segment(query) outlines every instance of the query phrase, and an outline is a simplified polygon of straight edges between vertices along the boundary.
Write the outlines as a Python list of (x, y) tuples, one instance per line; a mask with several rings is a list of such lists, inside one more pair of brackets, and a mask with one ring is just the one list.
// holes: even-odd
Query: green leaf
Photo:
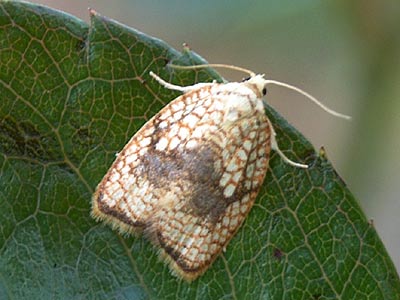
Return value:
[(115, 158), (115, 154), (143, 124), (178, 94), (162, 87), (149, 77), (150, 69), (168, 81), (184, 85), (221, 78), (212, 70), (186, 71), (169, 69), (166, 63), (197, 64), (205, 62), (188, 49), (178, 52), (159, 40), (92, 13), (90, 26), (71, 16), (27, 3), (0, 2), (0, 299), (279, 299), (399, 299), (400, 291), (399, 277), (371, 222), (366, 219), (357, 202), (333, 168), (322, 151), (317, 154), (309, 142), (270, 108), (268, 114), (276, 129), (280, 146), (288, 156), (297, 161), (305, 161), (313, 167), (307, 170), (294, 168), (284, 163), (274, 153), (270, 162), (271, 167), (257, 201), (244, 224), (222, 255), (201, 278), (189, 284), (171, 276), (167, 267), (157, 258), (157, 251), (142, 237), (122, 237), (108, 227), (95, 222), (90, 216), (91, 196), (96, 186)]

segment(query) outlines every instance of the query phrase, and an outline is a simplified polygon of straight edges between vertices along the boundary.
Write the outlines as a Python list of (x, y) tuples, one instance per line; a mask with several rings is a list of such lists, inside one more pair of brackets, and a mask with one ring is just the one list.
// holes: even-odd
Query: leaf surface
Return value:
[(166, 90), (149, 77), (150, 70), (170, 82), (182, 85), (221, 79), (213, 70), (181, 71), (168, 68), (166, 63), (199, 64), (205, 61), (185, 47), (180, 53), (163, 42), (91, 12), (90, 26), (74, 17), (39, 6), (15, 2), (0, 2), (0, 299), (318, 299), (398, 299), (400, 292), (399, 278), (375, 230), (322, 151), (317, 153), (306, 139), (270, 108), (267, 113), (276, 129), (280, 146), (291, 159), (312, 165), (307, 171), (286, 165), (275, 153), (271, 158), (269, 171), (256, 203), (242, 227), (221, 256), (201, 278), (190, 284), (177, 280), (157, 257), (157, 251), (142, 237), (122, 237), (108, 227), (95, 222), (90, 216), (92, 193), (122, 147), (136, 131), (178, 93)]

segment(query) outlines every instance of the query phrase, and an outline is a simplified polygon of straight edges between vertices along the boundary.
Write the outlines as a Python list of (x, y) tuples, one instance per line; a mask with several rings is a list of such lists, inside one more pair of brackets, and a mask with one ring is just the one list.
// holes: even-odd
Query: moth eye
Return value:
[(265, 86), (262, 90), (262, 94), (265, 96), (267, 94), (267, 90)]
[(242, 83), (243, 82), (247, 81), (252, 78), (250, 77), (246, 77), (242, 79)]

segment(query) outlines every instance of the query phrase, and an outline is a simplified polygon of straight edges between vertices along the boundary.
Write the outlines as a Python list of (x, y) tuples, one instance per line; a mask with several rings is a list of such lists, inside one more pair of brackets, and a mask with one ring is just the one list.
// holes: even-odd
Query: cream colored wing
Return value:
[(161, 248), (162, 256), (169, 262), (173, 272), (187, 280), (192, 280), (204, 272), (228, 243), (242, 223), (253, 204), (268, 168), (271, 132), (269, 123), (263, 111), (256, 109), (256, 100), (250, 90), (243, 95), (242, 91), (226, 93), (224, 88), (219, 90), (219, 84), (191, 91), (174, 100), (138, 131), (120, 153), (110, 169), (98, 186), (94, 196), (92, 213), (95, 218), (104, 220), (122, 232), (135, 232), (139, 229), (143, 230), (153, 243)]

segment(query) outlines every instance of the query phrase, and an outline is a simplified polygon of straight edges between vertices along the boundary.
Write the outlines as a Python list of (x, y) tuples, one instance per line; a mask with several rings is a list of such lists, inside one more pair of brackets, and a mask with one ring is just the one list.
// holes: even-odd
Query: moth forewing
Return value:
[(98, 186), (94, 196), (92, 213), (95, 218), (103, 220), (123, 232), (135, 232), (142, 229), (153, 243), (160, 247), (161, 257), (166, 259), (174, 273), (187, 280), (193, 280), (203, 273), (222, 251), (239, 228), (252, 206), (266, 173), (268, 164), (271, 131), (263, 109), (262, 101), (249, 85), (242, 83), (216, 84), (196, 86), (171, 102), (143, 126), (131, 139), (120, 153), (111, 167)]

